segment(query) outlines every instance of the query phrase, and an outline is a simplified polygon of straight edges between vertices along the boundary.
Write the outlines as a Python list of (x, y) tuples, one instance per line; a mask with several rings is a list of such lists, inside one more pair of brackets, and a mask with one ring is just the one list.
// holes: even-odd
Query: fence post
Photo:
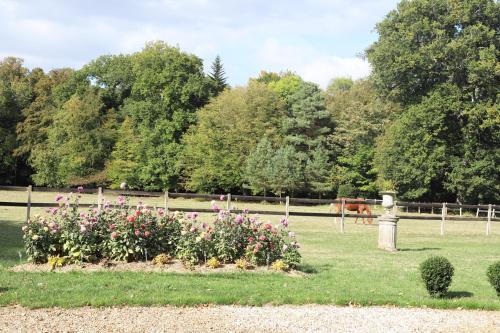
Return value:
[(165, 213), (168, 214), (168, 201), (169, 197), (168, 190), (166, 190), (164, 194), (164, 203)]
[(431, 214), (434, 214), (434, 206), (431, 206)]
[(26, 223), (30, 218), (31, 200), (32, 185), (29, 185), (27, 188), (27, 212)]
[(459, 210), (459, 216), (462, 216), (462, 207), (460, 207)]
[(443, 236), (444, 234), (445, 218), (446, 220), (447, 208), (446, 203), (443, 203), (442, 212), (441, 226), (440, 231), (440, 235)]
[(345, 211), (345, 200), (343, 197), (341, 204), (341, 233), (344, 233), (344, 227)]
[(418, 212), (418, 214), (421, 214), (421, 210), (420, 203), (419, 201)]
[(289, 196), (286, 196), (285, 207), (285, 217), (288, 221), (289, 215)]
[(97, 199), (98, 203), (98, 210), (100, 211), (102, 209), (103, 195), (102, 187), (98, 187), (98, 195)]
[(490, 233), (491, 227), (492, 209), (492, 204), (489, 204), (488, 207), (488, 213), (486, 229), (486, 235), (488, 236)]
[(231, 207), (231, 193), (228, 193), (227, 196), (227, 210), (230, 211)]

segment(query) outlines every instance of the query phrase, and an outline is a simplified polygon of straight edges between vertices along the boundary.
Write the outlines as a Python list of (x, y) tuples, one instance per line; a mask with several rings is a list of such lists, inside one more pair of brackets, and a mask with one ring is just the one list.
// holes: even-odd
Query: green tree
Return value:
[(206, 192), (225, 191), (241, 191), (245, 181), (245, 162), (248, 156), (255, 148), (261, 137), (273, 137), (283, 108), (280, 98), (264, 84), (251, 80), (248, 87), (242, 87), (224, 91), (198, 112), (198, 123), (192, 127), (184, 139), (185, 147), (182, 160), (182, 167), (186, 185), (189, 190)]
[[(100, 100), (96, 91), (90, 89), (81, 96), (77, 94), (70, 98), (56, 114), (53, 123), (48, 132), (48, 142), (46, 147), (33, 151), (33, 162), (36, 172), (32, 177), (37, 184), (53, 186), (68, 184), (103, 183), (105, 179), (102, 173), (106, 161), (112, 150), (116, 136), (116, 116), (113, 109), (106, 109)], [(52, 169), (47, 166), (54, 166)]]
[(226, 82), (227, 80), (220, 56), (218, 54), (211, 65), (211, 71), (208, 75), (212, 88), (212, 92), (213, 96), (217, 96), (219, 94), (228, 86)]
[(335, 131), (330, 135), (329, 139), (337, 156), (335, 167), (332, 174), (332, 181), (336, 189), (342, 184), (350, 184), (357, 191), (356, 195), (369, 196), (376, 196), (378, 191), (377, 173), (373, 162), (375, 139), (383, 133), (385, 128), (400, 112), (399, 108), (395, 103), (389, 102), (377, 96), (372, 84), (369, 80), (360, 80), (347, 84), (336, 80), (331, 84), (345, 87), (341, 89), (329, 87), (327, 91), (326, 106), (333, 120)]
[(292, 195), (297, 190), (303, 187), (302, 183), (304, 179), (303, 174), (303, 162), (293, 146), (285, 145), (277, 150), (271, 161), (270, 186), (272, 192), (280, 197), (285, 193), (289, 193)]
[(196, 110), (207, 102), (209, 94), (209, 82), (203, 72), (203, 65), (201, 59), (193, 55), (182, 52), (177, 48), (171, 47), (162, 42), (148, 43), (142, 52), (134, 53), (132, 71), (135, 80), (132, 86), (131, 93), (124, 103), (123, 112), (130, 116), (140, 138), (139, 147), (140, 156), (138, 169), (141, 187), (148, 189), (179, 189), (179, 172), (178, 163), (179, 155), (182, 150), (180, 142), (181, 138), (191, 124), (195, 123), (196, 115)]
[(259, 142), (253, 151), (251, 152), (246, 161), (245, 173), (246, 187), (250, 188), (254, 195), (262, 193), (263, 195), (267, 195), (267, 193), (271, 188), (271, 184), (272, 164), (275, 153), (271, 140), (264, 136)]
[(23, 65), (23, 60), (18, 58), (8, 57), (0, 61), (0, 184), (10, 184), (27, 181), (27, 168), (25, 159), (15, 155), (14, 152), (17, 147), (17, 143), (15, 130), (17, 123), (23, 120), (22, 109), (29, 105), (33, 96), (31, 84), (28, 79), (29, 71)]
[(491, 122), (498, 110), (497, 98), (500, 94), (499, 58), (500, 42), (498, 35), (500, 4), (492, 0), (472, 0), (468, 1), (450, 0), (416, 0), (402, 2), (376, 27), (380, 38), (365, 52), (373, 68), (373, 82), (380, 93), (401, 104), (404, 110), (402, 115), (388, 131), (379, 145), (377, 164), (382, 179), (393, 183), (403, 197), (414, 199), (441, 200), (453, 200), (457, 197), (474, 202), (486, 200), (498, 202), (499, 173), (492, 170), (499, 170), (499, 148), (498, 125)]
[(312, 153), (310, 159), (306, 162), (305, 170), (306, 180), (311, 190), (315, 193), (319, 194), (320, 198), (324, 195), (332, 190), (331, 174), (333, 165), (330, 160), (330, 155), (328, 151), (322, 147), (317, 147)]

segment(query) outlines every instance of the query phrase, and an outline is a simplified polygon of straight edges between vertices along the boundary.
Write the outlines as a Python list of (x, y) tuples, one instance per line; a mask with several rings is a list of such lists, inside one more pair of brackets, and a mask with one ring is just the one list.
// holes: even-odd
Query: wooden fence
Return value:
[[(118, 195), (145, 197), (163, 197), (165, 211), (200, 212), (213, 212), (213, 209), (201, 208), (191, 208), (171, 207), (168, 199), (181, 198), (192, 198), (210, 200), (220, 200), (222, 195), (226, 203), (226, 209), (240, 214), (243, 210), (233, 209), (232, 201), (253, 202), (276, 202), (284, 205), (283, 211), (252, 210), (250, 213), (266, 215), (283, 215), (287, 218), (291, 216), (326, 217), (340, 218), (340, 231), (344, 233), (344, 222), (346, 217), (357, 218), (369, 218), (367, 214), (352, 214), (346, 213), (345, 205), (351, 203), (366, 204), (371, 206), (380, 205), (382, 201), (377, 199), (354, 200), (344, 199), (319, 199), (282, 197), (252, 196), (225, 194), (205, 194), (145, 191), (117, 190), (104, 189), (100, 187), (93, 189), (83, 189), (80, 193), (91, 194), (97, 194), (97, 202), (92, 204), (80, 204), (81, 207), (94, 207), (101, 208), (104, 198), (104, 193)], [(440, 234), (444, 236), (446, 220), (481, 221), (486, 221), (486, 235), (491, 234), (491, 223), (500, 221), (495, 215), (500, 209), (500, 205), (472, 205), (452, 203), (429, 203), (396, 201), (393, 211), (400, 219), (433, 220), (440, 220)], [(11, 191), (27, 191), (27, 202), (12, 202), (0, 201), (0, 206), (21, 207), (26, 207), (26, 219), (30, 218), (31, 207), (54, 207), (54, 203), (38, 203), (32, 202), (32, 192), (51, 192), (68, 193), (78, 191), (73, 188), (60, 188), (5, 186), (0, 186), (0, 190)], [(340, 213), (332, 213), (289, 211), (291, 204), (313, 205), (340, 204)], [(407, 215), (401, 214), (406, 209), (407, 214), (410, 208), (415, 209), (420, 214), (423, 209), (430, 210), (430, 215)], [(463, 216), (463, 209), (470, 209), (477, 210), (476, 216)], [(447, 213), (450, 210), (459, 210), (459, 215)], [(486, 212), (486, 217), (479, 217), (479, 212)], [(441, 210), (440, 214), (434, 214), (434, 210)], [(372, 214), (371, 217), (378, 218), (378, 214)]]

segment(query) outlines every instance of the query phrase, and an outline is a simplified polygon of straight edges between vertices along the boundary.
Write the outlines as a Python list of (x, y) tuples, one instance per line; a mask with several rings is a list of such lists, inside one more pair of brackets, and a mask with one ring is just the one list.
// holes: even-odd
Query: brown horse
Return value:
[[(362, 213), (366, 212), (368, 216), (368, 223), (372, 225), (372, 220), (371, 211), (370, 207), (366, 204), (362, 203), (346, 203), (344, 207), (346, 211), (356, 211), (358, 215), (359, 214), (364, 214)], [(329, 211), (331, 212), (333, 208), (334, 210), (335, 208), (335, 213), (340, 213), (342, 209), (342, 207), (341, 203), (332, 203), (331, 202)], [(363, 201), (366, 199), (362, 198), (351, 199), (347, 198), (339, 198), (336, 200), (357, 201)], [(365, 224), (365, 219), (366, 218), (362, 217), (363, 224)], [(357, 223), (358, 217), (356, 217), (355, 223)], [(335, 222), (337, 222), (336, 217), (335, 218)]]

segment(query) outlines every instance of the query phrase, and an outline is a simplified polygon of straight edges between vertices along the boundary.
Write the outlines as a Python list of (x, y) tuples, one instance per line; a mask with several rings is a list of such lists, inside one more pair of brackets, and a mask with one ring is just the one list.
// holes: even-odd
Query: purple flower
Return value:
[(80, 194), (84, 189), (83, 186), (79, 186), (77, 189), (77, 190)]
[(288, 228), (288, 222), (286, 218), (284, 217), (280, 219), (280, 224), (286, 228), (287, 226)]
[(215, 204), (213, 205), (211, 206), (213, 207), (211, 207), (214, 212), (219, 212), (220, 210), (220, 208)]
[(248, 214), (249, 213), (249, 209), (248, 208), (244, 208), (243, 211), (244, 214)]
[(220, 200), (223, 201), (225, 200), (225, 195), (220, 195)]
[(56, 215), (58, 210), (57, 208), (50, 208), (49, 211), (52, 215)]
[(106, 201), (104, 204), (104, 208), (107, 209), (109, 208), (111, 204), (110, 201)]
[(239, 214), (237, 216), (236, 214), (235, 221), (238, 224), (242, 224), (244, 220), (243, 216)]
[(57, 194), (55, 198), (55, 201), (58, 202), (62, 199), (63, 199), (63, 195), (59, 194)]

